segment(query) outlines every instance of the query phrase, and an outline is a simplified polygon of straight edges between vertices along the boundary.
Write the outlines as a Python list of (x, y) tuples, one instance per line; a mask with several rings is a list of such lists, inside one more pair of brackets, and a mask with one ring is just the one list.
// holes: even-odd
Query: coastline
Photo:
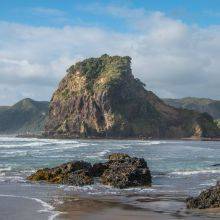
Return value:
[[(212, 142), (149, 140), (145, 141), (116, 140), (114, 141), (108, 140), (62, 140), (17, 138), (11, 137), (6, 138), (2, 137), (0, 141), (1, 161), (0, 174), (0, 188), (1, 194), (10, 195), (20, 198), (14, 201), (8, 197), (7, 202), (2, 197), (0, 209), (6, 212), (7, 216), (1, 216), (1, 219), (20, 220), (49, 220), (45, 216), (45, 212), (38, 212), (44, 208), (38, 201), (28, 199), (28, 198), (39, 199), (55, 208), (46, 213), (51, 216), (56, 213), (61, 213), (53, 219), (58, 220), (79, 219), (83, 220), (138, 219), (136, 220), (185, 219), (194, 220), (203, 219), (210, 220), (214, 218), (219, 220), (220, 214), (218, 211), (200, 210), (186, 210), (185, 199), (189, 196), (194, 196), (198, 195), (200, 191), (214, 185), (219, 178), (219, 166), (212, 166), (219, 163), (220, 151), (218, 142)], [(118, 152), (130, 154), (137, 157), (142, 157), (146, 159), (152, 171), (153, 179), (153, 183), (151, 188), (131, 188), (123, 190), (101, 185), (97, 180), (92, 186), (76, 187), (72, 186), (41, 183), (32, 183), (26, 180), (26, 177), (38, 169), (45, 167), (52, 167), (69, 161), (82, 159), (91, 163), (104, 162), (108, 153)], [(28, 215), (28, 218), (17, 218), (22, 215)], [(16, 210), (19, 210), (18, 215), (20, 216), (15, 216)], [(34, 212), (36, 217), (30, 218)]]
[[(165, 210), (161, 211), (160, 209), (156, 210), (152, 210), (149, 208), (144, 208), (136, 207), (130, 204), (125, 204), (121, 203), (115, 199), (109, 198), (110, 199), (102, 198), (96, 198), (76, 197), (71, 200), (67, 201), (62, 204), (57, 206), (55, 209), (61, 213), (56, 219), (59, 220), (113, 220), (111, 219), (118, 220), (174, 220), (178, 219), (199, 220), (201, 219), (201, 213), (203, 215), (202, 219), (219, 218), (219, 210), (195, 210), (197, 211), (186, 210), (183, 202), (178, 202), (171, 204), (175, 207), (176, 206), (180, 208), (172, 212)], [(163, 205), (164, 201), (158, 200), (154, 203), (158, 205)], [(152, 202), (148, 201), (150, 208)]]
[(117, 204), (117, 202), (101, 202), (97, 200), (80, 199), (76, 202), (74, 201), (66, 203), (58, 207), (58, 210), (64, 214), (60, 214), (57, 218), (57, 220), (104, 220), (102, 219), (109, 220), (135, 220), (133, 219), (140, 220), (159, 220), (163, 219), (166, 220), (171, 219), (167, 216), (162, 214), (146, 211), (126, 205)]
[(31, 197), (25, 196), (20, 196), (4, 194), (0, 194), (0, 201), (1, 205), (0, 208), (1, 218), (2, 220), (6, 219), (27, 220), (40, 220), (38, 219), (47, 220), (53, 220), (57, 218), (61, 213), (59, 211), (55, 211), (53, 206), (46, 202), (38, 198)]
[(142, 137), (138, 138), (132, 137), (133, 138), (123, 137), (84, 137), (79, 137), (61, 136), (57, 136), (51, 137), (53, 136), (47, 136), (35, 134), (14, 134), (15, 137), (20, 138), (32, 138), (45, 139), (49, 139), (72, 140), (134, 140), (153, 141), (164, 140), (169, 141), (169, 140), (173, 141), (177, 140), (177, 141), (181, 140), (188, 141), (220, 141), (220, 137), (218, 138), (213, 138), (199, 137), (173, 138), (146, 138)]
[[(0, 194), (0, 211), (2, 220), (12, 219), (17, 220), (100, 220), (151, 220), (175, 220), (179, 219), (196, 220), (204, 219), (208, 220), (215, 219), (219, 219), (220, 215), (219, 209), (195, 210), (187, 210), (183, 197), (178, 199), (169, 197), (169, 195), (158, 196), (154, 196), (146, 194), (141, 195), (131, 194), (122, 196), (118, 195), (76, 194), (70, 191), (64, 191), (52, 185), (40, 184), (29, 184), (8, 184), (0, 184), (1, 190), (4, 190), (5, 194)], [(54, 192), (52, 197), (39, 198), (38, 195), (47, 193), (47, 189)], [(11, 195), (16, 191), (20, 191), (19, 195)], [(50, 187), (54, 187), (53, 191)], [(32, 194), (33, 190), (35, 195)]]

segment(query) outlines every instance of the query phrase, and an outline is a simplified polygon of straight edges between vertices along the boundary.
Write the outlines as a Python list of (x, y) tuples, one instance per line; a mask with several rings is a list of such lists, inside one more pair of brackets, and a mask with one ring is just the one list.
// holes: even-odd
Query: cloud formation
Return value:
[[(135, 31), (126, 33), (121, 33), (96, 27), (69, 26), (59, 27), (36, 27), (14, 23), (0, 22), (0, 34), (1, 38), (0, 45), (0, 105), (5, 104), (11, 104), (20, 99), (26, 97), (42, 100), (49, 100), (59, 81), (64, 77), (66, 69), (72, 64), (79, 60), (92, 56), (96, 57), (106, 53), (113, 55), (128, 55), (132, 57), (132, 66), (134, 75), (139, 78), (147, 85), (146, 88), (154, 91), (161, 97), (175, 97), (194, 96), (215, 98), (220, 99), (219, 91), (220, 85), (220, 75), (219, 71), (220, 67), (220, 26), (211, 26), (204, 28), (187, 25), (178, 20), (172, 19), (160, 12), (154, 12), (146, 13), (141, 10), (136, 10), (134, 18), (130, 17), (131, 9), (126, 13), (126, 9), (124, 7), (120, 14), (131, 25)], [(107, 9), (112, 16), (116, 16), (114, 7)]]

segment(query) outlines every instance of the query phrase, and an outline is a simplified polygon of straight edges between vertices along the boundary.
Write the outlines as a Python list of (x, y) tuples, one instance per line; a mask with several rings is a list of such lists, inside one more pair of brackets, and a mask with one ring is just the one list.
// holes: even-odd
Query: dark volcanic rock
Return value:
[(113, 154), (115, 155), (110, 155), (109, 158), (113, 159), (108, 162), (108, 167), (101, 176), (101, 182), (105, 185), (109, 185), (118, 188), (124, 188), (142, 186), (151, 186), (151, 174), (146, 162), (143, 158), (131, 158), (127, 155), (121, 154)]
[(92, 176), (96, 177), (100, 177), (108, 167), (108, 163), (95, 163), (90, 170)]
[(206, 114), (201, 114), (194, 111), (175, 108), (167, 105), (152, 92), (145, 89), (145, 85), (138, 79), (133, 76), (131, 68), (131, 57), (125, 57), (104, 55), (98, 58), (92, 58), (79, 62), (72, 66), (67, 70), (67, 74), (59, 84), (59, 88), (55, 91), (51, 100), (48, 119), (45, 128), (44, 136), (55, 137), (66, 137), (70, 138), (85, 137), (123, 138), (127, 137), (138, 138), (164, 138), (203, 137), (216, 137), (220, 136), (219, 129), (210, 116)]
[(91, 164), (83, 161), (74, 161), (72, 162), (66, 163), (61, 165), (54, 168), (47, 168), (39, 170), (35, 173), (28, 177), (28, 180), (35, 181), (45, 181), (51, 183), (55, 183), (60, 184), (64, 183), (65, 184), (75, 185), (79, 185), (79, 183), (82, 183), (82, 185), (85, 185), (85, 183), (92, 183), (92, 178), (88, 175), (88, 171), (92, 168)]
[(81, 170), (77, 171), (75, 171), (75, 172), (68, 175), (66, 176), (68, 177), (64, 178), (62, 183), (65, 184), (78, 186), (89, 185), (93, 184), (93, 179), (90, 174), (89, 171)]
[(188, 198), (186, 202), (187, 206), (187, 208), (192, 209), (198, 209), (215, 208), (219, 208), (220, 206), (220, 184), (219, 181), (216, 185), (216, 186), (210, 188), (202, 192), (201, 193), (198, 197), (193, 198), (193, 197)]
[(151, 186), (151, 174), (146, 162), (143, 158), (130, 157), (129, 155), (120, 153), (116, 153), (109, 156), (109, 161), (102, 163), (97, 163), (91, 166), (91, 164), (83, 161), (75, 161), (63, 164), (59, 166), (53, 168), (49, 168), (41, 169), (27, 178), (28, 180), (35, 181), (45, 181), (49, 183), (64, 184), (80, 186), (94, 184), (93, 177), (100, 177), (103, 184), (108, 185), (119, 188), (123, 188), (143, 186)]

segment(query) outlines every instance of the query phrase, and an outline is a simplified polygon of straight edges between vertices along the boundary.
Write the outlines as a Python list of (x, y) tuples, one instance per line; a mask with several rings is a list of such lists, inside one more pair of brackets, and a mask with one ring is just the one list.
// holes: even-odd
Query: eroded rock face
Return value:
[(151, 174), (146, 162), (143, 158), (132, 158), (127, 155), (123, 154), (114, 154), (109, 156), (110, 159), (108, 163), (108, 167), (101, 176), (101, 182), (105, 185), (109, 185), (118, 188), (138, 187), (139, 186), (151, 186)]
[(198, 209), (215, 208), (219, 208), (220, 206), (220, 184), (219, 181), (216, 185), (216, 186), (210, 188), (202, 192), (201, 193), (198, 197), (193, 198), (193, 197), (188, 198), (186, 202), (187, 206), (187, 208), (192, 209)]
[(45, 136), (54, 137), (66, 137), (70, 138), (85, 137), (101, 137), (108, 138), (112, 137), (117, 138), (125, 137), (140, 138), (176, 138), (196, 136), (197, 137), (215, 137), (220, 135), (219, 130), (211, 117), (207, 115), (188, 110), (178, 109), (167, 105), (152, 92), (146, 90), (144, 84), (133, 76), (131, 68), (131, 57), (112, 56), (104, 55), (98, 58), (92, 58), (79, 62), (72, 66), (67, 70), (67, 74), (59, 84), (59, 88), (55, 91), (51, 100), (48, 120), (45, 127)]
[(74, 161), (72, 162), (66, 163), (51, 169), (47, 168), (39, 170), (35, 173), (28, 177), (28, 180), (35, 181), (44, 181), (50, 183), (62, 184), (77, 185), (81, 185), (92, 184), (93, 182), (91, 177), (88, 171), (92, 168), (91, 164), (83, 161)]

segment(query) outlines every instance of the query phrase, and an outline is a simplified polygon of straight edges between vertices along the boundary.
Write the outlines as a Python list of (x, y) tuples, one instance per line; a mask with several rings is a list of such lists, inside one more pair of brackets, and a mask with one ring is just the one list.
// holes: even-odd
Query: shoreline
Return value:
[[(26, 185), (15, 184), (11, 185), (6, 184), (0, 185), (5, 192), (5, 195), (0, 196), (1, 204), (0, 209), (1, 215), (1, 219), (31, 220), (113, 220), (175, 220), (180, 219), (193, 220), (208, 219), (206, 220), (219, 219), (220, 215), (220, 208), (203, 210), (187, 210), (184, 202), (184, 198), (177, 199), (168, 195), (160, 196), (161, 195), (155, 196), (148, 194), (139, 195), (135, 194), (117, 195), (104, 195), (82, 194), (76, 194), (70, 191), (60, 191), (58, 195), (56, 186), (53, 191), (54, 193), (46, 199), (38, 196), (47, 189), (49, 185), (40, 185), (36, 184)], [(16, 191), (23, 190), (17, 195), (12, 195)], [(35, 191), (35, 195), (31, 195), (33, 190)]]
[[(54, 220), (70, 219), (89, 220), (117, 220), (134, 219), (141, 220), (180, 219), (199, 220), (198, 215), (203, 219), (210, 220), (214, 218), (219, 220), (220, 214), (217, 210), (212, 211), (210, 210), (186, 210), (185, 199), (190, 196), (197, 196), (201, 191), (214, 185), (220, 179), (220, 171), (218, 164), (220, 157), (220, 150), (218, 142), (214, 142), (160, 141), (117, 141), (106, 140), (101, 141), (81, 140), (77, 141), (59, 140), (21, 139), (13, 137), (5, 138), (2, 137), (0, 146), (1, 158), (1, 169), (0, 188), (1, 194), (12, 195), (22, 197), (37, 198), (56, 208), (52, 211), (67, 212), (59, 215)], [(151, 188), (144, 188), (140, 187), (121, 190), (106, 186), (104, 186), (97, 181), (92, 185), (81, 187), (62, 185), (39, 183), (33, 183), (26, 181), (26, 177), (38, 169), (45, 167), (53, 167), (66, 162), (74, 160), (84, 160), (93, 164), (105, 161), (107, 155), (114, 152), (125, 153), (146, 159), (153, 176), (153, 183)], [(32, 220), (49, 220), (45, 217), (45, 213), (40, 213), (36, 211), (44, 209), (38, 202), (24, 199), (1, 198), (1, 219)], [(30, 213), (37, 213), (32, 219)], [(28, 215), (26, 218), (21, 218), (21, 216)], [(211, 211), (211, 215), (206, 213)], [(211, 167), (216, 164), (217, 167)]]
[[(30, 219), (35, 220), (44, 219), (53, 220), (57, 218), (61, 213), (60, 212), (55, 210), (55, 207), (54, 207), (48, 203), (38, 198), (31, 197), (18, 195), (2, 194), (0, 194), (0, 201), (1, 205), (0, 207), (1, 219), (9, 219), (9, 217), (18, 220), (26, 220)], [(10, 216), (9, 213), (9, 209), (10, 211)]]
[[(173, 207), (177, 206), (179, 209), (173, 209), (172, 211), (156, 209), (156, 206), (164, 205), (162, 204), (167, 201), (159, 200), (155, 201), (155, 206), (154, 210), (150, 208), (152, 201), (145, 202), (146, 206), (149, 202), (149, 207), (144, 208), (133, 206), (135, 205), (123, 203), (111, 198), (107, 199), (105, 197), (99, 198), (94, 199), (89, 197), (76, 197), (69, 201), (65, 201), (64, 203), (57, 206), (55, 209), (61, 213), (56, 219), (59, 220), (113, 220), (111, 219), (118, 220), (162, 220), (160, 219), (167, 220), (181, 219), (196, 220), (204, 219), (215, 218), (219, 218), (219, 210), (186, 210), (185, 206), (181, 202), (180, 205), (177, 201), (173, 202)], [(169, 203), (169, 201), (166, 202)]]
[(31, 134), (11, 134), (18, 138), (30, 138), (45, 139), (49, 139), (72, 140), (131, 140), (150, 141), (159, 141), (163, 140), (168, 141), (178, 141), (182, 140), (187, 141), (220, 141), (220, 138), (207, 138), (203, 137), (199, 138), (199, 137), (173, 138), (142, 138), (144, 137), (136, 138), (132, 138), (114, 137), (77, 137), (55, 136), (55, 137), (39, 135)]

